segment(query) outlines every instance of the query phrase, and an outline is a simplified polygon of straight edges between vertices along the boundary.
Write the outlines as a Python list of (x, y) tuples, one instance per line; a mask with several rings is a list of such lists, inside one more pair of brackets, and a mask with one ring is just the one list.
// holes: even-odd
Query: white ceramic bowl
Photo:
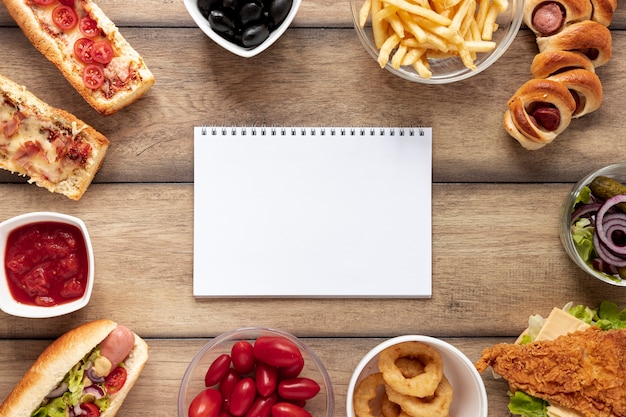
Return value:
[(295, 336), (280, 330), (262, 327), (251, 327), (233, 330), (216, 337), (206, 344), (197, 354), (190, 363), (182, 379), (178, 396), (178, 417), (188, 417), (188, 409), (192, 401), (201, 391), (205, 389), (204, 378), (210, 364), (221, 354), (230, 354), (232, 346), (238, 341), (246, 340), (252, 343), (261, 336), (277, 336), (286, 338), (295, 344), (301, 352), (306, 363), (300, 374), (301, 377), (307, 377), (316, 381), (320, 386), (320, 390), (314, 398), (307, 400), (305, 409), (315, 417), (334, 417), (334, 394), (330, 378), (323, 364), (319, 358), (311, 349)]
[(626, 163), (617, 163), (602, 168), (590, 173), (583, 178), (575, 185), (567, 196), (563, 204), (560, 215), (559, 229), (560, 239), (567, 253), (574, 263), (584, 271), (593, 277), (603, 282), (617, 286), (626, 286), (626, 279), (621, 278), (618, 274), (612, 274), (595, 269), (592, 264), (585, 262), (578, 252), (571, 233), (571, 218), (575, 202), (584, 187), (591, 183), (596, 176), (605, 176), (614, 179), (626, 185)]
[[(428, 84), (445, 84), (460, 81), (478, 75), (496, 62), (507, 50), (516, 37), (522, 23), (524, 0), (509, 0), (508, 9), (500, 14), (496, 22), (499, 26), (497, 30), (493, 35), (493, 41), (497, 43), (496, 49), (488, 53), (478, 53), (475, 62), (477, 67), (474, 71), (466, 67), (459, 57), (435, 59), (429, 59), (430, 69), (433, 75), (429, 78), (424, 78), (419, 75), (412, 66), (402, 66), (395, 70), (389, 62), (384, 68), (390, 72), (400, 77), (413, 82)], [(371, 15), (365, 27), (361, 27), (359, 23), (359, 12), (364, 0), (350, 0), (354, 26), (358, 37), (366, 51), (378, 62), (379, 51), (374, 42), (371, 27)]]
[(207, 19), (202, 15), (198, 6), (198, 0), (184, 0), (184, 4), (188, 12), (198, 27), (211, 39), (220, 46), (234, 54), (246, 58), (252, 57), (259, 54), (268, 48), (278, 40), (291, 24), (296, 15), (301, 4), (302, 0), (294, 0), (291, 9), (281, 24), (270, 33), (268, 38), (264, 42), (257, 46), (252, 48), (246, 48), (229, 41), (213, 30), (210, 25)]
[(443, 371), (454, 391), (449, 417), (488, 417), (488, 404), (486, 390), (482, 379), (473, 364), (460, 350), (448, 343), (439, 339), (427, 336), (417, 335), (405, 335), (386, 340), (368, 352), (359, 363), (354, 371), (349, 383), (346, 402), (347, 410), (347, 417), (357, 417), (354, 410), (353, 399), (355, 388), (364, 378), (373, 373), (379, 372), (378, 365), (378, 357), (380, 352), (389, 347), (396, 344), (409, 341), (418, 341), (428, 345), (440, 353), (443, 363)]
[[(59, 316), (79, 310), (88, 304), (92, 291), (94, 279), (94, 259), (93, 250), (86, 226), (81, 219), (69, 215), (52, 212), (33, 212), (20, 215), (6, 220), (0, 223), (0, 251), (2, 258), (2, 266), (0, 274), (0, 309), (7, 313), (15, 316), (31, 318), (43, 318)], [(11, 231), (25, 225), (39, 222), (58, 222), (76, 226), (81, 232), (84, 238), (87, 252), (88, 270), (86, 287), (82, 297), (74, 301), (47, 307), (43, 306), (29, 305), (18, 302), (14, 299), (9, 288), (5, 267), (5, 262), (7, 239)]]

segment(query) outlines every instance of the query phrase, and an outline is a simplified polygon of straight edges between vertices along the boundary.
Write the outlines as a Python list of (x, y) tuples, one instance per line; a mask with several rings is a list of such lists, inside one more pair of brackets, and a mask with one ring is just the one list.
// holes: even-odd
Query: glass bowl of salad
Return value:
[(617, 163), (602, 168), (587, 175), (576, 184), (567, 196), (561, 210), (560, 231), (560, 239), (568, 255), (581, 269), (590, 275), (606, 283), (618, 286), (626, 286), (626, 163)]

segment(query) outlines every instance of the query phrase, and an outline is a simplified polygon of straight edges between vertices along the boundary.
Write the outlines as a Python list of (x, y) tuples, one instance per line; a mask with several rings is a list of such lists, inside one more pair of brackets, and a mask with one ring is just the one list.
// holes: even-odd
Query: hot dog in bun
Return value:
[(44, 350), (35, 362), (0, 406), (0, 417), (59, 417), (91, 416), (110, 417), (114, 416), (138, 378), (148, 358), (149, 349), (145, 341), (126, 327), (105, 318), (84, 324), (64, 334)]

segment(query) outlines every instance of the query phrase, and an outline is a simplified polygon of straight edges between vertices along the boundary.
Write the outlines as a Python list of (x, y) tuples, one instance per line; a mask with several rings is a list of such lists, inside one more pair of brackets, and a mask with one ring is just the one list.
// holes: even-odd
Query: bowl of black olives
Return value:
[(184, 0), (184, 4), (194, 21), (203, 32), (216, 43), (231, 52), (242, 57), (251, 57), (260, 53), (272, 45), (285, 31), (294, 19), (302, 0)]

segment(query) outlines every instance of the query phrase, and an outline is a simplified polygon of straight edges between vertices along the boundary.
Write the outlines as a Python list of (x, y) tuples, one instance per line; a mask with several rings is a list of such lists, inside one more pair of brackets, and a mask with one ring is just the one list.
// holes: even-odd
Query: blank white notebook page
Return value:
[(430, 297), (432, 293), (432, 233), (431, 210), (432, 173), (432, 128), (383, 128), (299, 127), (295, 128), (195, 127), (194, 132), (194, 250), (193, 291), (195, 297)]

